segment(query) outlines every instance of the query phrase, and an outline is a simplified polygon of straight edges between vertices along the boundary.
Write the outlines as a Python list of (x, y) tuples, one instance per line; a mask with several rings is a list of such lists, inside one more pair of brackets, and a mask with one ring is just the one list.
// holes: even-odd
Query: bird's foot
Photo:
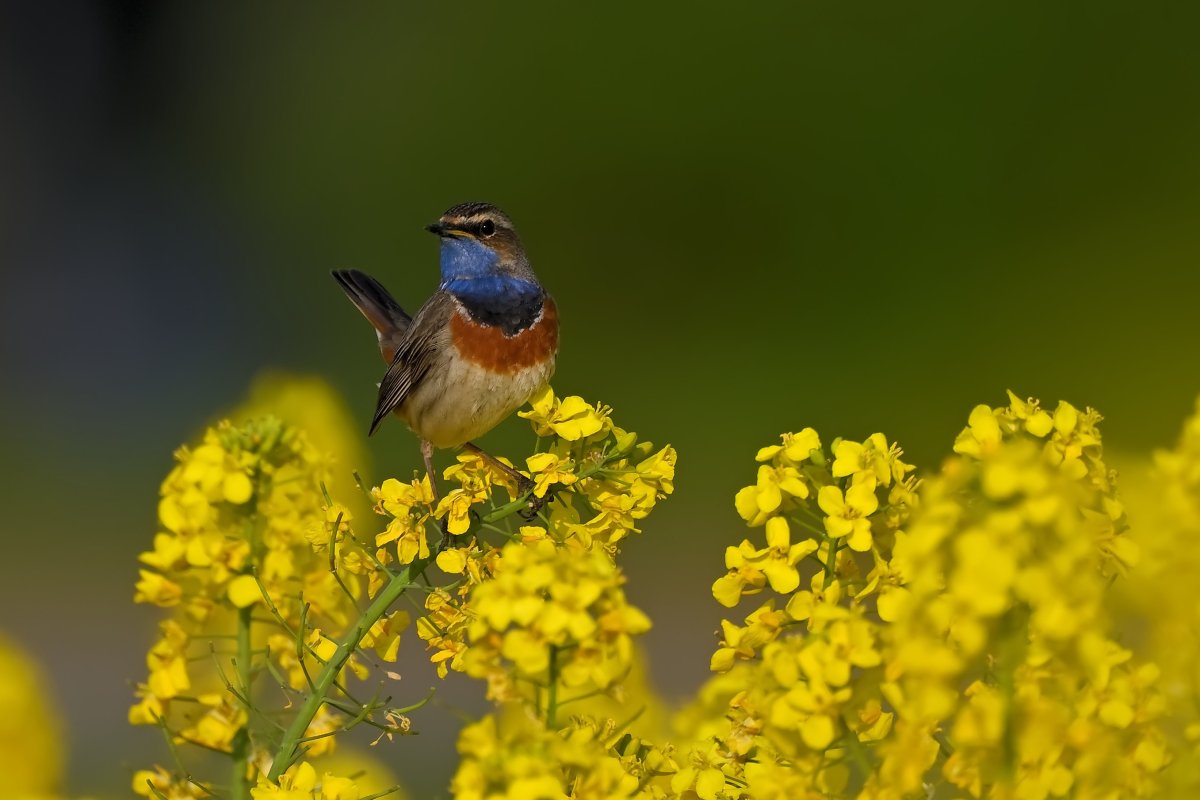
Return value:
[(437, 549), (437, 555), (449, 548), (457, 545), (457, 541), (459, 537), (449, 532), (449, 521), (448, 517), (444, 517), (439, 524), (442, 536)]
[(527, 507), (518, 512), (519, 516), (526, 521), (531, 521), (535, 519), (548, 500), (548, 497), (539, 497), (533, 492), (536, 485), (533, 480), (522, 475), (517, 482), (518, 496), (525, 497), (527, 501)]
[[(439, 543), (437, 552), (439, 554), (449, 548), (467, 546), (473, 537), (469, 530), (461, 534), (453, 534), (449, 532), (448, 525), (448, 518), (443, 518), (440, 523), (440, 528), (442, 537)], [(475, 521), (480, 522), (482, 518), (478, 512), (472, 509), (468, 513)]]

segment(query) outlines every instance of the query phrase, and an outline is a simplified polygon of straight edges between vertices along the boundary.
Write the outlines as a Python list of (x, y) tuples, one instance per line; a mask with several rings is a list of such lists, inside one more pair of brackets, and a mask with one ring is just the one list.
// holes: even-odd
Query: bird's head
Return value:
[(441, 274), (443, 286), (484, 278), (505, 277), (536, 282), (536, 278), (524, 253), (521, 242), (509, 217), (500, 209), (488, 203), (470, 202), (452, 206), (436, 222), (426, 227), (441, 238)]

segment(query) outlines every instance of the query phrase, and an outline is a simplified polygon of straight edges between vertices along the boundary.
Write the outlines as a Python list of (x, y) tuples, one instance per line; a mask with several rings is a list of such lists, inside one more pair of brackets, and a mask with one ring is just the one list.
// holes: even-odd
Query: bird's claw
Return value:
[(534, 481), (520, 474), (517, 478), (517, 495), (526, 499), (527, 507), (517, 512), (523, 520), (528, 521), (534, 520), (549, 498), (537, 496), (534, 491), (536, 485)]
[(446, 517), (440, 521), (439, 525), (442, 535), (437, 551), (439, 555), (450, 547), (457, 546), (459, 537), (449, 532), (449, 519)]
[[(442, 538), (438, 546), (438, 554), (451, 547), (456, 547), (463, 546), (470, 541), (470, 530), (461, 534), (453, 534), (448, 531), (448, 517), (442, 519), (440, 523), (440, 529), (442, 534)], [(475, 521), (480, 521), (482, 518), (476, 510), (470, 509), (468, 513)]]

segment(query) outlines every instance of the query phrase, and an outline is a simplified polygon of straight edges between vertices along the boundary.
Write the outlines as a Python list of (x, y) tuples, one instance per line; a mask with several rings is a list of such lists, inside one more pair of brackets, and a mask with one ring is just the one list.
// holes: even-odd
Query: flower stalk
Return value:
[(236, 671), (238, 682), (238, 690), (241, 694), (247, 715), (247, 721), (235, 736), (232, 755), (231, 794), (232, 800), (249, 800), (249, 784), (248, 765), (251, 741), (249, 716), (253, 710), (251, 706), (252, 698), (251, 688), (252, 674), (251, 668), (252, 650), (251, 639), (252, 607), (240, 608), (237, 614), (237, 642)]
[(332, 657), (327, 660), (313, 682), (312, 688), (285, 732), (273, 759), (268, 778), (274, 783), (303, 754), (301, 741), (341, 672), (367, 633), (387, 612), (391, 606), (425, 571), (433, 559), (429, 557), (415, 560), (391, 579), (340, 641)]

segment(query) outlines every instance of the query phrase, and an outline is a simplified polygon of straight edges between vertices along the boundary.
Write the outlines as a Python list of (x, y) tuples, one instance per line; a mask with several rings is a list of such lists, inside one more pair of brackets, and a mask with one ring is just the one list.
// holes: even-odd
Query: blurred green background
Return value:
[[(1109, 445), (1135, 451), (1169, 443), (1200, 388), (1197, 366), (1200, 237), (1200, 90), (1196, 4), (759, 3), (755, 4), (360, 3), (351, 5), (9, 2), (0, 13), (0, 427), (5, 556), (0, 562), (0, 624), (45, 663), (69, 731), (71, 789), (119, 794), (133, 767), (161, 758), (153, 732), (127, 728), (124, 713), (157, 615), (131, 604), (136, 552), (152, 538), (157, 487), (176, 446), (242, 397), (254, 375), (267, 366), (328, 377), (344, 394), (365, 431), (382, 367), (370, 332), (327, 274), (348, 265), (376, 274), (412, 310), (436, 287), (436, 242), (420, 229), (452, 203), (475, 198), (499, 203), (517, 221), (536, 269), (560, 303), (564, 335), (556, 388), (614, 405), (619, 423), (680, 450), (678, 493), (626, 549), (631, 595), (657, 622), (648, 642), (654, 675), (667, 697), (682, 698), (703, 680), (719, 611), (707, 588), (721, 570), (722, 546), (743, 536), (731, 495), (754, 476), (753, 452), (781, 432), (814, 424), (827, 439), (886, 431), (918, 464), (935, 468), (975, 402), (1001, 403), (1004, 389), (1101, 408)], [(419, 798), (446, 785), (456, 722), (434, 712), (414, 720), (425, 735), (394, 744), (386, 754)], [(371, 441), (371, 478), (408, 472), (419, 462), (414, 438), (394, 423)], [(514, 419), (483, 441), (515, 457), (530, 447), (526, 424)], [(413, 637), (412, 686), (430, 682)]]

